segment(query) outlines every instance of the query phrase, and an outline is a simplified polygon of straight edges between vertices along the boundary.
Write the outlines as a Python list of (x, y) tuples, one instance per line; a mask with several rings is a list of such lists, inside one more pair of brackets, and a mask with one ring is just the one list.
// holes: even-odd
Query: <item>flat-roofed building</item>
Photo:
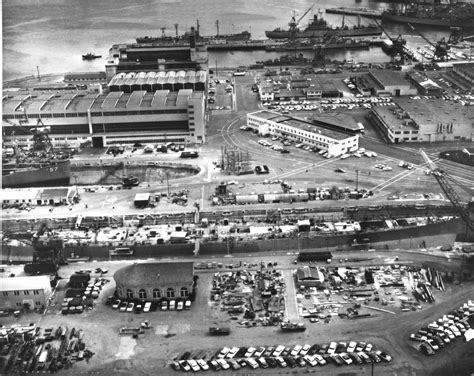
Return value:
[(405, 78), (404, 74), (400, 72), (388, 70), (375, 70), (363, 75), (355, 77), (355, 82), (358, 90), (363, 94), (368, 94), (369, 91), (373, 95), (389, 95), (394, 96), (417, 95), (417, 89), (410, 84)]
[(148, 91), (131, 89), (145, 84), (146, 75), (129, 73), (116, 78), (112, 86), (118, 89), (126, 89), (126, 91), (113, 91), (102, 93), (90, 93), (86, 91), (62, 92), (49, 91), (39, 92), (25, 90), (13, 92), (5, 91), (3, 95), (3, 120), (4, 144), (9, 147), (14, 141), (21, 146), (27, 146), (33, 137), (25, 129), (34, 130), (40, 118), (45, 127), (50, 127), (49, 136), (54, 146), (62, 146), (66, 143), (71, 144), (92, 140), (94, 146), (99, 147), (117, 144), (151, 143), (158, 142), (201, 143), (205, 142), (204, 109), (204, 93), (186, 89), (173, 92), (166, 90)]
[(349, 151), (358, 150), (358, 135), (353, 135), (333, 130), (326, 127), (319, 126), (314, 123), (316, 119), (319, 125), (323, 125), (328, 118), (315, 119), (311, 122), (305, 120), (271, 111), (264, 110), (247, 114), (247, 126), (252, 129), (257, 130), (260, 135), (267, 135), (283, 137), (293, 141), (305, 144), (318, 149), (327, 151), (332, 156), (339, 156)]
[(407, 74), (407, 78), (414, 84), (420, 94), (430, 96), (437, 96), (442, 95), (444, 89), (431, 79), (427, 77), (427, 76), (420, 72), (415, 71)]
[(16, 277), (0, 278), (0, 309), (16, 310), (25, 308), (27, 304), (30, 309), (40, 309), (45, 308), (48, 300), (52, 292), (49, 276), (29, 276), (27, 277)]
[(390, 143), (415, 142), (431, 142), (444, 141), (473, 140), (474, 132), (474, 113), (469, 106), (464, 106), (456, 102), (433, 99), (421, 99), (397, 98), (394, 102), (398, 105), (394, 107), (373, 107), (368, 116), (369, 120), (374, 124)]

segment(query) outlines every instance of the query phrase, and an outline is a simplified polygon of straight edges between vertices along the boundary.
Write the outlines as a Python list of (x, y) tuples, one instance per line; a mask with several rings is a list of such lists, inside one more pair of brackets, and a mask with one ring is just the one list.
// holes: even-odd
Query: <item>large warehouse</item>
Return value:
[(3, 122), (4, 142), (6, 146), (11, 146), (14, 140), (20, 145), (28, 145), (32, 138), (30, 131), (40, 125), (50, 127), (49, 135), (54, 146), (74, 145), (90, 139), (95, 147), (101, 147), (117, 144), (154, 143), (173, 142), (202, 144), (205, 140), (204, 107), (204, 94), (190, 89), (181, 89), (176, 92), (168, 90), (160, 90), (149, 92), (143, 90), (127, 93), (120, 91), (105, 93), (93, 93), (85, 91), (68, 91), (64, 92), (48, 91), (41, 92), (24, 90), (3, 92)]
[(256, 112), (247, 114), (247, 126), (252, 129), (257, 130), (260, 135), (264, 136), (269, 135), (274, 136), (285, 137), (293, 141), (305, 144), (326, 151), (332, 156), (339, 156), (350, 151), (358, 150), (358, 135), (353, 135), (328, 129), (333, 125), (329, 123), (327, 127), (318, 126), (324, 124), (324, 119), (318, 119), (318, 125), (315, 125), (315, 118), (312, 123), (301, 119), (271, 111), (263, 110)]
[(0, 301), (0, 309), (6, 309), (17, 310), (25, 308), (26, 304), (31, 309), (40, 309), (45, 308), (48, 300), (52, 292), (49, 276), (30, 276), (28, 277), (23, 277), (1, 278), (0, 283), (1, 298)]
[(120, 299), (139, 299), (153, 301), (157, 301), (163, 298), (173, 299), (174, 298), (186, 298), (192, 294), (195, 288), (194, 277), (194, 266), (193, 262), (157, 262), (153, 263), (135, 263), (119, 269), (114, 275), (114, 279), (116, 283), (116, 291)]
[(473, 140), (474, 132), (474, 113), (469, 106), (464, 106), (456, 102), (450, 101), (445, 101), (421, 99), (417, 100), (406, 98), (396, 98), (397, 107), (374, 107), (368, 115), (369, 118), (390, 143), (415, 142), (431, 142), (444, 141)]

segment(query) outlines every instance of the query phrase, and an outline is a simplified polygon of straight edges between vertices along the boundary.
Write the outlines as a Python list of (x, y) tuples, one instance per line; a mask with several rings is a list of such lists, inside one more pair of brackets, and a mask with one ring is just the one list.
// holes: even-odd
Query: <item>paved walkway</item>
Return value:
[(287, 319), (291, 321), (297, 321), (299, 318), (297, 303), (296, 298), (296, 293), (293, 276), (292, 274), (294, 269), (284, 270), (282, 271), (286, 286), (285, 317)]

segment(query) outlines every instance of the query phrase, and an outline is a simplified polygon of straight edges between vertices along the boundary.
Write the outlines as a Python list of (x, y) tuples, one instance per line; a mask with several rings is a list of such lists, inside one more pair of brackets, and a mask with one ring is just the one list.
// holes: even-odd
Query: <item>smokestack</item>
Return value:
[(176, 39), (178, 39), (178, 23), (175, 23), (174, 25), (175, 27)]
[(195, 48), (196, 46), (196, 41), (195, 28), (193, 27), (191, 27), (190, 45), (191, 48)]

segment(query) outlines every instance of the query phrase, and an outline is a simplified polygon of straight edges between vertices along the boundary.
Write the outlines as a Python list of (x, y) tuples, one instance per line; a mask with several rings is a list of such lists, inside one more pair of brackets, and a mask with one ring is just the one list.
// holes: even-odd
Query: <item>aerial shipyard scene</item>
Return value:
[(48, 373), (67, 375), (178, 375), (188, 373), (224, 375), (472, 375), (474, 371), (474, 95), (474, 1), (283, 0), (113, 0), (91, 1), (46, 0), (2, 1), (2, 152), (0, 298), (0, 375)]

